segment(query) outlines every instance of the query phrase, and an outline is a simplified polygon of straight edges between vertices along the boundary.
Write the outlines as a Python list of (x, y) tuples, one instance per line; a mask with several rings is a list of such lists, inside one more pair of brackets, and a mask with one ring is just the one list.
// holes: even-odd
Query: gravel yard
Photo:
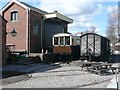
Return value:
[[(113, 75), (107, 75), (102, 76), (88, 72), (83, 70), (82, 72), (81, 67), (78, 66), (72, 63), (71, 65), (65, 64), (48, 65), (34, 64), (30, 65), (32, 66), (25, 69), (27, 70), (23, 69), (22, 71), (27, 72), (28, 69), (29, 73), (29, 76), (32, 76), (28, 79), (25, 79), (21, 81), (17, 82), (9, 83), (11, 84), (2, 85), (3, 88), (105, 88), (113, 77), (115, 76)], [(32, 71), (29, 70), (31, 69)]]

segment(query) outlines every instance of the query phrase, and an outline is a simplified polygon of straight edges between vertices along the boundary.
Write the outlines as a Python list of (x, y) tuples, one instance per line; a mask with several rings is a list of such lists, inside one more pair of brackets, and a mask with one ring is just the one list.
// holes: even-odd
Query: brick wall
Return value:
[[(8, 21), (7, 26), (7, 32), (11, 32), (13, 28), (15, 28), (17, 32), (17, 35), (14, 37), (12, 37), (9, 33), (6, 38), (7, 38), (6, 41), (7, 44), (15, 44), (15, 50), (26, 50), (26, 22), (27, 14), (25, 9), (18, 5), (14, 3), (14, 4), (11, 5), (7, 10), (3, 12), (4, 18)], [(14, 22), (11, 21), (11, 12), (13, 11), (18, 11), (18, 20)]]
[[(6, 9), (3, 13), (4, 18), (8, 21), (7, 26), (7, 32), (11, 32), (13, 29), (14, 28), (16, 29), (17, 33), (16, 37), (12, 37), (10, 34), (6, 36), (6, 43), (9, 44), (14, 44), (15, 46), (15, 50), (25, 51), (26, 50), (30, 52), (31, 53), (37, 53), (41, 52), (42, 47), (47, 48), (52, 46), (52, 35), (59, 32), (59, 33), (62, 32), (67, 32), (67, 25), (67, 23), (61, 20), (55, 19), (56, 20), (50, 19), (52, 20), (46, 20), (43, 25), (42, 16), (43, 15), (34, 11), (30, 10), (29, 15), (27, 14), (28, 12), (27, 10), (20, 6), (15, 3), (13, 3), (13, 4), (9, 6), (10, 7)], [(18, 13), (18, 20), (13, 22), (12, 20), (11, 22), (11, 12), (14, 12), (12, 11), (17, 11)], [(37, 21), (38, 25), (36, 28), (35, 25)], [(39, 29), (38, 30), (36, 33), (35, 28)], [(66, 26), (66, 27), (64, 27), (65, 29), (64, 31), (63, 29), (63, 25), (64, 26)], [(28, 17), (28, 21), (27, 19)], [(27, 25), (28, 23), (28, 27)]]

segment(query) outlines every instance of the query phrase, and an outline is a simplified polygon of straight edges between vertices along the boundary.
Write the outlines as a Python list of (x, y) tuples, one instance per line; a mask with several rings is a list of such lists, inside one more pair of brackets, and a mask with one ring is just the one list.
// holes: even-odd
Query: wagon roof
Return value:
[(86, 33), (82, 35), (79, 37), (83, 37), (83, 36), (91, 34), (92, 35), (96, 35), (100, 37), (104, 37), (104, 38), (109, 39), (105, 37), (98, 34), (94, 33)]
[(70, 33), (56, 33), (58, 34), (54, 34), (53, 37), (64, 36), (74, 36)]

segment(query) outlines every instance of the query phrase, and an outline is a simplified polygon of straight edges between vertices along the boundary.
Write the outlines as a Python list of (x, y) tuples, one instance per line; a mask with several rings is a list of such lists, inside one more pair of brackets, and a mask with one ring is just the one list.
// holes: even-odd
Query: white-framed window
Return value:
[(18, 11), (12, 11), (11, 14), (11, 21), (17, 21), (18, 19)]
[(60, 45), (64, 45), (64, 37), (60, 37)]
[(58, 37), (54, 37), (54, 45), (59, 45), (59, 38)]
[(70, 45), (70, 36), (65, 36), (65, 45)]

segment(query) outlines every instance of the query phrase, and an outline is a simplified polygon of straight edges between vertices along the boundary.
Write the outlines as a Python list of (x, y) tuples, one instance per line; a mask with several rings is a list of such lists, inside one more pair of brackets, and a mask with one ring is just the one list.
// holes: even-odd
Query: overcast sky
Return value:
[[(74, 20), (72, 24), (69, 25), (68, 30), (68, 31), (72, 33), (83, 32), (87, 30), (94, 30), (99, 34), (105, 36), (108, 19), (108, 15), (111, 11), (113, 7), (117, 7), (118, 3), (119, 0), (18, 0), (21, 1), (25, 2), (33, 6), (41, 9), (48, 12), (54, 12), (52, 11), (56, 10), (61, 13), (73, 19)], [(5, 1), (0, 1), (1, 2), (0, 5), (0, 10), (3, 6), (11, 0), (3, 0)]]

